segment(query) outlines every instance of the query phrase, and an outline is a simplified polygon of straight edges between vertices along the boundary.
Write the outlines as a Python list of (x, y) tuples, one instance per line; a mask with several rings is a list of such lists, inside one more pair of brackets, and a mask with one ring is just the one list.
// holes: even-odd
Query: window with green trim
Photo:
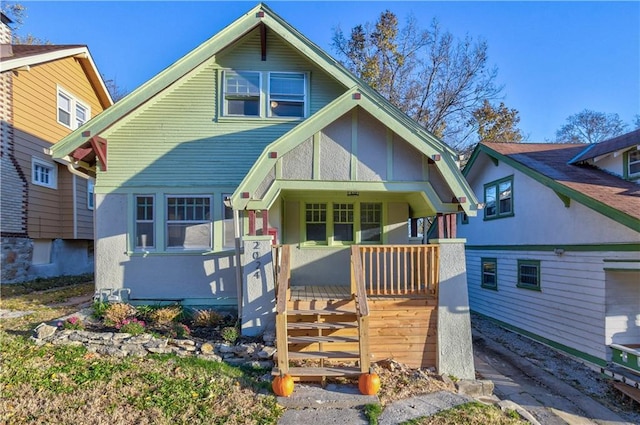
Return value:
[(139, 249), (152, 249), (155, 247), (154, 226), (155, 224), (154, 195), (139, 195), (135, 197), (136, 206), (135, 219), (135, 247)]
[(630, 178), (640, 177), (640, 150), (635, 149), (627, 153), (627, 162), (626, 166), (627, 176)]
[(513, 216), (513, 175), (484, 185), (484, 197), (485, 201), (484, 214), (485, 219), (489, 219)]
[(212, 237), (211, 200), (211, 196), (167, 196), (166, 207), (166, 226), (167, 248), (174, 249), (212, 249)]
[(541, 286), (540, 277), (540, 260), (518, 260), (517, 264), (518, 270), (518, 281), (517, 286), (521, 288), (537, 290), (540, 290)]
[(224, 71), (224, 115), (233, 116), (260, 116), (261, 82), (261, 73), (252, 71)]
[(327, 229), (327, 203), (307, 203), (305, 209), (306, 241), (320, 242), (325, 243), (327, 239), (326, 231)]
[(497, 258), (481, 258), (482, 270), (481, 272), (482, 274), (481, 286), (484, 288), (497, 290)]
[(381, 242), (382, 230), (382, 203), (360, 203), (360, 227), (361, 233), (360, 238), (362, 242)]
[(354, 238), (354, 205), (347, 203), (333, 203), (333, 240), (339, 242), (353, 242)]

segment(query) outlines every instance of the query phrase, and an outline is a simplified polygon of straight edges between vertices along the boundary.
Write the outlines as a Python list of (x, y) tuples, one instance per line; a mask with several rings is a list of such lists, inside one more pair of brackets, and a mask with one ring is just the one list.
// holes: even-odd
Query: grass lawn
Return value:
[(227, 364), (173, 356), (155, 356), (120, 359), (89, 354), (84, 347), (36, 346), (29, 339), (31, 331), (37, 324), (77, 311), (77, 306), (54, 306), (70, 298), (93, 294), (93, 283), (84, 281), (48, 289), (46, 283), (6, 286), (1, 284), (2, 298), (0, 308), (33, 311), (30, 315), (14, 319), (2, 319), (0, 334), (0, 395), (4, 407), (0, 411), (0, 423), (15, 424), (37, 423), (148, 424), (275, 424), (282, 412), (270, 390), (270, 382), (259, 381), (266, 371), (232, 367)]

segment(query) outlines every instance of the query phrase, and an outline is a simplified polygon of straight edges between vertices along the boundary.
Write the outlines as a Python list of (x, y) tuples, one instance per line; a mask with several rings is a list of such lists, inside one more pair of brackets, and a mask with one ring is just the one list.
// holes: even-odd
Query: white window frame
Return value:
[[(286, 72), (274, 71), (268, 73), (267, 84), (268, 84), (267, 93), (267, 115), (271, 118), (304, 118), (307, 116), (308, 104), (307, 100), (308, 84), (308, 74), (305, 72)], [(272, 102), (276, 102), (281, 100), (277, 94), (273, 96), (271, 89), (271, 78), (273, 74), (278, 74), (301, 75), (303, 78), (302, 105), (302, 110), (303, 112), (301, 116), (295, 115), (288, 116), (286, 115), (273, 115), (272, 110)]]
[[(81, 101), (75, 96), (74, 96), (67, 90), (57, 85), (56, 103), (57, 101), (56, 118), (57, 122), (67, 128), (74, 130), (82, 125), (91, 119), (91, 109), (89, 105)], [(70, 110), (67, 111), (61, 107), (60, 100), (60, 95), (68, 99), (70, 104)], [(78, 119), (77, 108), (81, 108), (85, 110), (85, 121), (78, 125)], [(60, 120), (60, 109), (68, 113), (70, 117), (70, 123), (68, 124)]]
[[(238, 70), (233, 70), (229, 69), (222, 72), (222, 85), (221, 89), (222, 95), (222, 100), (221, 104), (222, 108), (222, 116), (229, 117), (257, 118), (261, 118), (263, 115), (263, 89), (262, 91), (263, 78), (262, 73), (258, 71)], [(258, 76), (258, 111), (257, 115), (233, 114), (229, 113), (227, 86), (227, 76), (230, 74), (238, 75), (242, 73), (254, 74)], [(254, 96), (247, 95), (248, 98)]]
[[(213, 222), (214, 224), (213, 213), (214, 203), (213, 196), (209, 195), (185, 194), (166, 194), (164, 206), (165, 216), (164, 228), (165, 232), (165, 249), (168, 251), (209, 251), (213, 249)], [(197, 245), (187, 247), (185, 246), (169, 246), (169, 224), (191, 224), (195, 225), (202, 224), (208, 224), (209, 228), (209, 236), (208, 245), (197, 246)], [(202, 220), (181, 220), (169, 219), (169, 198), (186, 198), (209, 199), (209, 217)]]
[[(152, 194), (136, 194), (134, 197), (134, 227), (133, 236), (134, 240), (133, 244), (136, 250), (140, 250), (155, 249), (157, 241), (156, 223), (158, 208), (156, 196)], [(137, 211), (138, 205), (138, 198), (152, 198), (152, 219), (138, 219)], [(150, 223), (152, 228), (153, 242), (151, 245), (143, 245), (138, 242), (138, 224), (141, 224)]]
[(87, 209), (90, 210), (94, 210), (94, 206), (95, 182), (91, 179), (87, 179)]
[[(635, 177), (633, 178), (640, 176), (640, 172), (638, 172), (632, 173), (631, 169), (632, 165), (640, 164), (640, 150), (636, 149), (632, 150), (630, 150), (627, 154), (627, 173), (628, 177)], [(631, 158), (632, 154), (637, 155), (639, 158), (633, 161), (632, 160)]]
[[(36, 157), (32, 157), (31, 182), (36, 185), (52, 189), (57, 189), (57, 166), (55, 163), (44, 160)], [(49, 181), (45, 182), (41, 181), (37, 176), (41, 174), (36, 174), (36, 167), (43, 168), (49, 170)]]

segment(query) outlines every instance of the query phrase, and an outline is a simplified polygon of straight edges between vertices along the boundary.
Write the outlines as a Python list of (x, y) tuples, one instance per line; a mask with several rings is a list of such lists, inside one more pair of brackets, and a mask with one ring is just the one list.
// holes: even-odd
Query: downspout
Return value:
[(77, 219), (77, 186), (76, 181), (77, 177), (74, 173), (72, 176), (72, 192), (73, 214), (73, 239), (77, 239), (78, 238)]

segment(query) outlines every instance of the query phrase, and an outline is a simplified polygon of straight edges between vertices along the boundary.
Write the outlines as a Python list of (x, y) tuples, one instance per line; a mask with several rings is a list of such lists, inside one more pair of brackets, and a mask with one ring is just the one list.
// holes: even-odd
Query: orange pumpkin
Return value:
[(380, 388), (381, 384), (379, 376), (373, 370), (373, 368), (370, 368), (368, 373), (361, 374), (359, 378), (358, 385), (360, 392), (364, 395), (373, 395), (377, 394)]
[(285, 374), (281, 373), (280, 375), (275, 377), (272, 382), (272, 388), (275, 394), (279, 396), (289, 397), (293, 393), (294, 389), (294, 382), (293, 378), (289, 374)]

